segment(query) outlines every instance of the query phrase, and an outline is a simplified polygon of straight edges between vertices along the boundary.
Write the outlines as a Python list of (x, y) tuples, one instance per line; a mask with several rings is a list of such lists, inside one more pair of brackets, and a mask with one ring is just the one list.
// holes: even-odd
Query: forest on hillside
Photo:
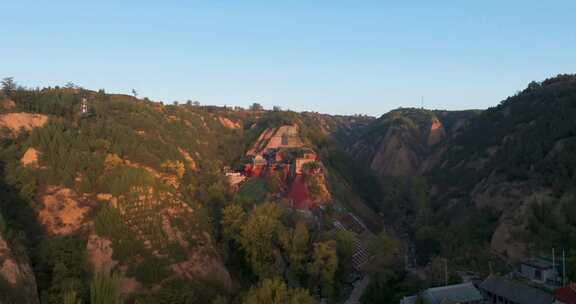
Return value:
[[(337, 128), (348, 121), (346, 117), (319, 117), (313, 113), (303, 114), (288, 111), (238, 110), (187, 103), (164, 105), (132, 96), (90, 91), (74, 86), (34, 89), (20, 87), (11, 78), (3, 81), (1, 117), (7, 121), (16, 114), (19, 119), (26, 113), (48, 118), (42, 127), (24, 127), (16, 130), (3, 123), (0, 142), (1, 184), (2, 198), (0, 202), (1, 235), (8, 245), (8, 258), (18, 262), (22, 277), (15, 283), (0, 280), (2, 298), (5, 303), (269, 303), (314, 303), (320, 298), (342, 302), (350, 292), (354, 243), (359, 240), (369, 248), (372, 267), (368, 271), (382, 276), (374, 283), (381, 285), (403, 273), (392, 266), (398, 247), (389, 236), (377, 233), (368, 237), (356, 235), (353, 231), (335, 229), (332, 221), (351, 207), (358, 208), (351, 200), (374, 199), (375, 182), (370, 186), (364, 182), (369, 180), (341, 149), (337, 141), (321, 130), (318, 121), (322, 119), (324, 128)], [(242, 163), (245, 151), (265, 128), (295, 123), (301, 126), (299, 135), (308, 146), (317, 150), (328, 168), (330, 190), (340, 194), (335, 205), (318, 212), (304, 214), (289, 207), (270, 178), (257, 178), (246, 181), (237, 191), (230, 188), (222, 173), (222, 168)], [(23, 155), (35, 155), (30, 163), (23, 161)], [(85, 102), (89, 110), (85, 113), (81, 110)], [(33, 273), (26, 273), (27, 264)]]
[[(230, 303), (343, 303), (362, 279), (369, 278), (362, 303), (391, 303), (425, 288), (445, 284), (445, 262), (450, 261), (449, 282), (458, 283), (457, 269), (487, 272), (487, 265), (499, 272), (509, 271), (516, 256), (493, 241), (504, 227), (511, 230), (510, 241), (524, 246), (525, 255), (535, 255), (553, 248), (566, 248), (570, 279), (576, 279), (576, 236), (576, 157), (576, 75), (561, 75), (541, 82), (532, 82), (527, 88), (484, 111), (443, 111), (419, 109), (398, 109), (377, 118), (264, 109), (256, 104), (248, 109), (206, 106), (191, 102), (164, 104), (133, 96), (87, 90), (73, 85), (38, 89), (20, 87), (12, 78), (3, 79), (0, 99), (0, 259), (12, 272), (0, 272), (0, 300), (4, 303)], [(229, 169), (238, 173), (255, 160), (246, 153), (266, 133), (284, 126), (296, 126), (298, 140), (319, 158), (302, 168), (322, 172), (322, 176), (304, 175), (303, 180), (311, 195), (330, 198), (320, 209), (297, 210), (288, 197), (287, 182), (276, 173), (251, 176), (237, 186), (231, 185), (225, 174)], [(413, 166), (382, 168), (376, 158), (397, 149), (409, 154)], [(301, 158), (302, 150), (285, 150), (288, 159)], [(442, 133), (431, 136), (431, 129), (441, 126)], [(399, 158), (387, 161), (401, 163), (407, 159)], [(418, 275), (408, 267), (423, 271)]]

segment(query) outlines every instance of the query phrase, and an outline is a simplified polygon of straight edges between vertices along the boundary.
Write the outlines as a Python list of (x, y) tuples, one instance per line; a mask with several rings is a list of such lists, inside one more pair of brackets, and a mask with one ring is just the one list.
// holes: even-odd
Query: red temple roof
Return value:
[(297, 175), (292, 183), (290, 191), (288, 194), (288, 198), (292, 199), (294, 207), (298, 209), (309, 209), (311, 201), (303, 177), (299, 175)]
[(554, 291), (555, 299), (560, 301), (566, 304), (576, 304), (576, 283), (570, 283), (569, 285), (561, 288), (559, 288)]

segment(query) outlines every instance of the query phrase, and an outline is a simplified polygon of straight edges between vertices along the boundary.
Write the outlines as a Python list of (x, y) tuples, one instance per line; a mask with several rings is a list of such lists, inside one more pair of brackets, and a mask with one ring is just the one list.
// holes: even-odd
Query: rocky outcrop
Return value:
[(384, 137), (374, 155), (370, 164), (370, 167), (380, 175), (383, 176), (409, 176), (417, 174), (418, 170), (422, 161), (423, 155), (413, 148), (411, 142), (405, 140), (402, 135), (394, 132), (390, 132)]
[(2, 109), (9, 110), (15, 107), (16, 105), (14, 101), (10, 99), (5, 98), (1, 100), (0, 101), (0, 108)]
[(82, 226), (86, 224), (87, 219), (87, 215), (90, 209), (79, 196), (75, 191), (71, 189), (52, 186), (49, 186), (42, 197), (41, 202), (43, 207), (39, 213), (39, 220), (49, 234), (58, 235), (69, 235), (78, 232)]
[(368, 163), (371, 168), (381, 176), (411, 176), (418, 175), (435, 164), (445, 150), (442, 145), (447, 138), (447, 133), (442, 122), (433, 111), (418, 109), (401, 109), (390, 112), (374, 122), (368, 127), (366, 132), (351, 146), (350, 151), (355, 158)]
[(179, 151), (186, 161), (189, 169), (193, 171), (197, 171), (197, 165), (195, 161), (191, 155), (185, 150), (181, 148), (179, 148)]
[(26, 151), (20, 160), (23, 166), (31, 167), (36, 168), (38, 167), (38, 159), (40, 155), (39, 151), (32, 147), (31, 147), (26, 150)]
[(432, 117), (430, 126), (428, 129), (428, 133), (427, 142), (428, 146), (432, 146), (440, 142), (445, 139), (446, 135), (443, 125), (437, 117)]
[(48, 120), (48, 116), (40, 114), (26, 113), (10, 113), (6, 114), (0, 115), (0, 128), (4, 127), (10, 130), (12, 134), (17, 134), (21, 130), (29, 131), (34, 128), (41, 127), (46, 124)]
[(496, 211), (500, 216), (497, 226), (491, 238), (490, 247), (491, 251), (506, 258), (518, 261), (527, 256), (529, 244), (519, 236), (527, 228), (528, 210), (532, 202), (545, 200), (549, 195), (549, 190), (539, 187), (536, 183), (524, 182), (512, 182), (508, 181), (500, 175), (493, 173), (476, 185), (470, 195), (472, 202), (477, 209), (488, 209)]
[(9, 243), (4, 233), (0, 230), (0, 303), (27, 303), (34, 304), (39, 303), (35, 277), (24, 250), (17, 244)]
[(225, 127), (231, 129), (238, 129), (242, 128), (242, 125), (238, 122), (232, 121), (231, 119), (221, 116), (219, 116), (218, 119), (221, 124)]

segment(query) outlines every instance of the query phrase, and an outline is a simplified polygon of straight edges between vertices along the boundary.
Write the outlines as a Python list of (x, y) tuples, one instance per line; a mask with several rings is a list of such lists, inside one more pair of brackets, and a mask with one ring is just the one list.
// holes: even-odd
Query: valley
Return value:
[(67, 297), (88, 303), (96, 282), (112, 285), (124, 303), (263, 303), (269, 292), (277, 293), (281, 303), (395, 303), (424, 289), (462, 282), (464, 272), (483, 278), (493, 275), (513, 273), (522, 261), (562, 250), (568, 265), (562, 276), (576, 280), (576, 222), (576, 75), (559, 75), (528, 87), (487, 110), (456, 111), (398, 108), (379, 117), (330, 115), (311, 112), (234, 108), (183, 103), (165, 104), (138, 97), (77, 88), (4, 89), (0, 96), (0, 303), (60, 303)]

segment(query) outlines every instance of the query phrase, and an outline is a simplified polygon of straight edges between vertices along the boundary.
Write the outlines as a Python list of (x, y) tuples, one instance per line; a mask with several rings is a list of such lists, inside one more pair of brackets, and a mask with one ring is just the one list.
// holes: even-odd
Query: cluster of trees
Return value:
[[(447, 149), (436, 167), (426, 177), (381, 177), (378, 186), (380, 193), (370, 206), (384, 216), (388, 222), (407, 235), (415, 244), (418, 262), (422, 266), (434, 261), (439, 257), (450, 259), (450, 264), (484, 272), (490, 263), (495, 269), (504, 263), (489, 252), (491, 239), (502, 215), (501, 211), (488, 207), (476, 208), (471, 194), (480, 181), (494, 180), (505, 185), (528, 185), (536, 191), (543, 188), (552, 190), (549, 197), (531, 207), (532, 211), (517, 217), (514, 222), (521, 223), (513, 234), (520, 241), (529, 244), (534, 254), (549, 252), (551, 247), (562, 248), (572, 247), (574, 235), (573, 226), (568, 218), (572, 216), (576, 179), (576, 118), (576, 75), (560, 75), (539, 83), (531, 83), (528, 88), (508, 98), (496, 107), (483, 111), (450, 112), (403, 109), (392, 111), (363, 129), (359, 135), (369, 146), (378, 144), (377, 140), (392, 127), (405, 129), (416, 138), (427, 134), (418, 126), (425, 126), (432, 113), (441, 119), (446, 130), (451, 130), (466, 121), (449, 139)], [(415, 146), (415, 152), (422, 148)]]
[[(563, 216), (567, 213), (566, 205), (576, 190), (576, 121), (572, 118), (576, 117), (576, 75), (560, 75), (540, 83), (532, 82), (526, 89), (472, 118), (459, 135), (454, 138), (452, 146), (444, 157), (446, 161), (430, 178), (433, 184), (459, 189), (463, 193), (469, 193), (479, 181), (491, 175), (497, 175), (506, 181), (529, 184), (533, 186), (552, 189), (551, 197), (534, 205), (532, 215), (519, 218), (530, 229), (516, 233), (526, 242), (532, 246), (535, 253), (541, 251), (548, 252), (551, 247), (568, 247), (572, 233), (570, 222)], [(467, 225), (449, 225), (451, 230), (469, 233), (470, 239), (485, 239), (494, 232), (499, 214), (492, 210), (466, 210), (473, 220)], [(444, 243), (446, 251), (457, 247), (474, 248), (474, 243), (453, 238), (449, 243)], [(484, 158), (485, 163), (480, 169), (473, 169), (465, 164)], [(439, 210), (445, 214), (449, 210)]]
[[(70, 287), (61, 293), (60, 296), (55, 299), (53, 303), (72, 304), (80, 304), (84, 303), (95, 304), (122, 304), (123, 302), (121, 298), (119, 286), (119, 278), (116, 274), (100, 273), (96, 273), (90, 285), (89, 301), (84, 300), (73, 287)], [(49, 304), (53, 302), (45, 302)]]
[[(238, 248), (242, 252), (247, 265), (261, 285), (282, 285), (286, 284), (292, 288), (302, 288), (319, 293), (322, 297), (333, 298), (339, 296), (336, 287), (340, 284), (337, 275), (340, 258), (347, 259), (343, 252), (350, 252), (350, 243), (337, 242), (334, 236), (324, 234), (319, 231), (309, 229), (311, 224), (292, 211), (282, 208), (281, 204), (270, 202), (258, 205), (250, 210), (245, 210), (240, 204), (231, 204), (223, 209), (222, 223), (224, 240), (233, 248)], [(251, 292), (246, 298), (258, 297)], [(247, 300), (247, 303), (254, 303)]]
[[(315, 299), (340, 300), (346, 292), (343, 287), (352, 268), (354, 233), (343, 231), (336, 232), (327, 215), (318, 223), (285, 208), (283, 202), (274, 195), (279, 192), (278, 179), (251, 179), (236, 193), (231, 193), (221, 172), (224, 165), (237, 163), (247, 146), (267, 127), (299, 123), (302, 140), (319, 151), (330, 170), (345, 177), (352, 186), (376, 200), (375, 187), (357, 171), (345, 153), (318, 126), (315, 116), (301, 115), (275, 107), (272, 112), (263, 112), (260, 105), (252, 105), (253, 113), (222, 112), (216, 108), (169, 105), (163, 106), (131, 97), (88, 91), (71, 84), (64, 88), (33, 90), (21, 88), (10, 79), (4, 79), (2, 92), (17, 104), (14, 110), (47, 114), (50, 118), (47, 126), (0, 141), (0, 160), (5, 163), (0, 179), (8, 187), (1, 187), (0, 212), (9, 216), (3, 225), (26, 231), (30, 241), (30, 251), (43, 303), (119, 303), (117, 276), (92, 275), (86, 265), (86, 238), (81, 236), (51, 237), (42, 234), (34, 214), (42, 207), (36, 202), (39, 192), (48, 185), (66, 186), (86, 197), (95, 198), (97, 193), (113, 194), (116, 204), (100, 202), (93, 219), (96, 233), (111, 240), (114, 260), (129, 266), (125, 272), (151, 290), (132, 299), (138, 303), (206, 303), (220, 293), (213, 303), (314, 303)], [(192, 281), (175, 275), (168, 266), (188, 258), (188, 250), (195, 250), (210, 242), (225, 259), (228, 269), (242, 290), (224, 291), (208, 282)], [(171, 199), (185, 204), (194, 211), (171, 218), (171, 223), (192, 247), (185, 249), (165, 237), (161, 232), (160, 208), (173, 207)], [(39, 168), (26, 168), (18, 160), (29, 146), (40, 151)], [(251, 129), (226, 129), (218, 119), (218, 115), (233, 115)], [(387, 271), (390, 260), (383, 262), (376, 257), (394, 252), (393, 245), (373, 250), (374, 263), (380, 265), (376, 273)], [(79, 115), (82, 98), (87, 98), (91, 116)], [(136, 189), (155, 189), (143, 202)], [(318, 181), (310, 179), (311, 189), (318, 189)], [(159, 205), (148, 204), (148, 200), (161, 201)], [(176, 182), (166, 183), (166, 175)], [(378, 284), (384, 284), (383, 275)]]
[[(6, 187), (1, 183), (0, 212), (6, 210), (13, 228), (28, 232), (31, 247), (56, 248), (31, 251), (43, 303), (62, 303), (62, 294), (66, 293), (66, 302), (77, 298), (88, 303), (90, 279), (85, 268), (85, 262), (72, 257), (84, 256), (85, 238), (64, 241), (57, 238), (45, 237), (36, 219), (36, 211), (41, 207), (36, 201), (38, 190), (48, 185), (64, 186), (90, 196), (99, 193), (110, 193), (117, 197), (128, 197), (135, 187), (150, 187), (159, 192), (170, 192), (169, 197), (191, 206), (194, 214), (182, 213), (182, 218), (174, 218), (173, 222), (193, 246), (201, 245), (195, 236), (204, 234), (215, 235), (212, 225), (219, 226), (219, 219), (206, 211), (213, 206), (217, 206), (225, 200), (226, 190), (220, 171), (223, 163), (230, 163), (242, 153), (241, 130), (230, 130), (222, 126), (215, 115), (198, 108), (167, 106), (161, 107), (149, 102), (138, 102), (122, 96), (107, 95), (102, 91), (95, 93), (78, 88), (31, 90), (18, 87), (11, 78), (3, 81), (3, 95), (12, 99), (17, 106), (13, 110), (48, 114), (50, 118), (46, 126), (14, 137), (4, 138), (0, 142), (0, 182), (6, 181)], [(165, 244), (165, 236), (159, 236), (153, 229), (162, 229), (157, 222), (158, 212), (151, 209), (131, 217), (104, 203), (95, 217), (96, 232), (111, 239), (115, 260), (134, 264), (127, 271), (145, 285), (159, 284), (167, 277), (166, 263), (181, 261), (187, 255), (177, 243)], [(186, 290), (206, 290), (210, 289), (170, 279), (152, 296), (156, 299), (181, 294)], [(151, 234), (153, 243), (162, 244), (161, 252), (168, 257), (168, 261), (157, 259), (138, 238), (138, 231)], [(33, 147), (40, 151), (39, 168), (25, 168), (18, 161), (28, 147)], [(83, 97), (88, 98), (90, 117), (81, 117), (79, 106)], [(163, 179), (150, 172), (173, 177), (179, 181), (168, 188)], [(191, 154), (193, 164), (181, 153), (180, 149)], [(142, 225), (136, 231), (132, 225), (141, 219)], [(74, 296), (67, 290), (71, 288), (77, 292)], [(130, 202), (120, 202), (127, 207)], [(142, 258), (136, 263), (134, 257)]]

